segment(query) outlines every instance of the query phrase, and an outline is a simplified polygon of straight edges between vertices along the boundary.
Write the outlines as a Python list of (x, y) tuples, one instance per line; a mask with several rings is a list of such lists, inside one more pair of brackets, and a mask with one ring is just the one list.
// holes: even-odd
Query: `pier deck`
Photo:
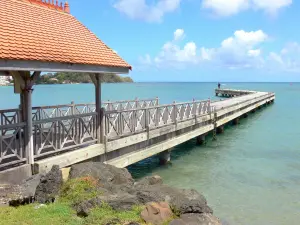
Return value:
[(216, 89), (215, 94), (227, 96), (238, 96), (215, 101), (206, 100), (164, 105), (160, 105), (158, 99), (125, 101), (115, 103), (111, 102), (103, 104), (100, 142), (97, 138), (95, 123), (96, 109), (89, 104), (89, 108), (85, 104), (77, 105), (67, 105), (59, 107), (39, 107), (33, 108), (33, 123), (34, 157), (35, 161), (32, 165), (28, 163), (22, 137), (24, 124), (18, 121), (18, 110), (1, 110), (0, 141), (1, 160), (0, 165), (0, 182), (5, 179), (9, 181), (17, 179), (15, 173), (26, 175), (47, 172), (55, 164), (64, 167), (87, 160), (101, 161), (120, 167), (125, 167), (158, 153), (162, 162), (167, 162), (170, 157), (170, 148), (196, 137), (199, 144), (203, 143), (207, 134), (212, 132), (214, 138), (217, 133), (223, 133), (224, 125), (232, 121), (236, 124), (238, 119), (257, 109), (274, 101), (275, 93), (220, 89)]

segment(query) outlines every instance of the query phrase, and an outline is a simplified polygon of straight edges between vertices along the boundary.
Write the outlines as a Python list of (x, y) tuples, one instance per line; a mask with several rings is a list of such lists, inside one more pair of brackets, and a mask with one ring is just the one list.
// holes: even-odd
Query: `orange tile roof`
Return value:
[(52, 62), (95, 65), (100, 66), (130, 68), (132, 67), (115, 53), (112, 49), (107, 46), (74, 17), (68, 13), (69, 8), (65, 8), (61, 5), (50, 3), (44, 3), (40, 0), (0, 0), (0, 59), (13, 60), (28, 60), (48, 62)]

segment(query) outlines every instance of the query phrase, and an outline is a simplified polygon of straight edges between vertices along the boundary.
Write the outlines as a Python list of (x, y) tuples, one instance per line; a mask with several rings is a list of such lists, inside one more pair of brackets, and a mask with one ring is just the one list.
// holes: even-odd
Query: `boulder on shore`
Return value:
[(102, 207), (104, 203), (108, 205), (113, 209), (118, 211), (122, 211), (131, 210), (133, 206), (135, 206), (139, 204), (137, 197), (133, 195), (131, 195), (127, 193), (117, 193), (119, 194), (114, 194), (99, 196), (95, 198), (88, 200), (82, 202), (74, 206), (78, 216), (85, 217), (89, 215), (91, 209), (95, 208), (96, 207)]
[(155, 176), (149, 176), (142, 179), (137, 182), (134, 183), (134, 185), (136, 189), (138, 188), (142, 188), (146, 186), (153, 185), (158, 185), (163, 184), (163, 181), (161, 177), (157, 175), (153, 175)]
[(110, 165), (98, 162), (88, 162), (84, 163), (78, 164), (71, 166), (70, 172), (69, 179), (71, 179), (90, 176), (98, 180), (103, 186), (110, 185), (121, 185), (128, 184), (132, 185), (134, 181), (130, 173), (129, 173), (127, 169), (122, 168), (118, 168)]
[(172, 208), (177, 214), (192, 213), (213, 213), (212, 209), (207, 205), (206, 199), (195, 190), (191, 190), (179, 189), (171, 187), (164, 185), (154, 185), (150, 186), (146, 186), (141, 189), (137, 190), (136, 194), (139, 200), (143, 204), (150, 202), (160, 202), (164, 201), (169, 203)]
[(152, 202), (147, 204), (146, 205), (144, 209), (141, 213), (141, 218), (148, 224), (158, 225), (162, 225), (173, 218), (173, 214), (168, 204), (169, 203), (163, 202), (156, 203)]
[(55, 165), (54, 165), (51, 170), (51, 171), (46, 174), (47, 175), (42, 176), (38, 185), (36, 188), (35, 195), (35, 200), (40, 203), (49, 203), (54, 202), (55, 198), (59, 194), (61, 187), (63, 183), (63, 178), (59, 166)]
[[(92, 209), (98, 207), (109, 206), (116, 211), (127, 211), (131, 210), (133, 206), (145, 206), (141, 214), (141, 218), (146, 222), (156, 225), (162, 225), (176, 216), (180, 218), (172, 220), (171, 225), (220, 225), (221, 223), (217, 218), (212, 215), (213, 211), (207, 204), (205, 197), (193, 189), (180, 189), (171, 187), (163, 184), (163, 179), (159, 176), (153, 176), (147, 177), (135, 182), (131, 175), (126, 169), (122, 169), (109, 165), (98, 162), (84, 162), (86, 163), (76, 164), (71, 167), (69, 179), (74, 179), (70, 183), (85, 180), (92, 182), (92, 186), (87, 188), (81, 189), (83, 198), (80, 198), (71, 204), (76, 211), (78, 216), (85, 217), (89, 216)], [(24, 195), (34, 197), (35, 201), (43, 204), (53, 202), (57, 196), (70, 193), (72, 197), (72, 189), (66, 188), (66, 193), (65, 188), (60, 192), (63, 182), (62, 173), (58, 166), (53, 166), (50, 172), (44, 175), (37, 175), (25, 181), (20, 187)], [(117, 217), (116, 220), (108, 221), (111, 225), (116, 224), (120, 224)], [(137, 225), (136, 223), (130, 223), (126, 224)], [(89, 195), (94, 192), (95, 190), (95, 194)], [(78, 178), (86, 178), (84, 179), (76, 179)]]
[(34, 202), (34, 198), (36, 190), (36, 188), (38, 185), (42, 176), (42, 174), (38, 174), (31, 177), (23, 181), (22, 182), (21, 184), (17, 185), (8, 185), (0, 187), (1, 191), (0, 196), (0, 204), (8, 204), (15, 207), (21, 205), (28, 204)]
[(177, 189), (163, 184), (163, 179), (159, 176), (154, 176), (146, 177), (136, 182), (135, 183), (130, 174), (126, 169), (122, 169), (101, 163), (92, 162), (90, 163), (84, 163), (75, 165), (71, 167), (70, 178), (77, 178), (87, 176), (91, 176), (98, 180), (100, 186), (109, 191), (95, 198), (86, 200), (77, 204), (74, 207), (78, 215), (83, 216), (88, 216), (91, 209), (95, 207), (100, 207), (104, 202), (116, 210), (130, 210), (135, 205), (147, 205), (153, 203), (166, 202), (174, 212), (178, 216), (185, 214), (212, 214), (213, 211), (207, 204), (205, 197), (200, 194), (195, 190), (191, 189)]

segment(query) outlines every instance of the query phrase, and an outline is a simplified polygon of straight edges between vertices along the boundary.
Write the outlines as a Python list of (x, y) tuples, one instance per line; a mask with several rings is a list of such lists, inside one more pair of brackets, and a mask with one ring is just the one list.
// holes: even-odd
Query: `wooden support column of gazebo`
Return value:
[(14, 81), (14, 92), (18, 94), (20, 94), (20, 111), (21, 113), (20, 118), (20, 122), (25, 122), (26, 125), (24, 134), (25, 142), (26, 153), (27, 163), (29, 164), (33, 164), (34, 162), (33, 141), (32, 130), (33, 130), (32, 123), (32, 98), (33, 86), (36, 79), (40, 76), (41, 72), (37, 71), (32, 73), (24, 71), (9, 71), (8, 73), (13, 77)]
[[(70, 13), (70, 8), (68, 4), (55, 4), (40, 0), (0, 0), (0, 25), (1, 29), (0, 42), (0, 72), (14, 78), (14, 92), (20, 95), (20, 105), (21, 113), (19, 122), (25, 124), (25, 128), (24, 137), (26, 141), (26, 158), (28, 164), (33, 165), (36, 156), (36, 152), (34, 152), (32, 110), (32, 96), (34, 83), (43, 72), (79, 72), (89, 73), (95, 86), (95, 95), (97, 118), (97, 142), (101, 143), (101, 123), (102, 119), (101, 114), (101, 74), (122, 74), (129, 73), (131, 66), (115, 53), (112, 49), (107, 46), (74, 17)], [(39, 93), (46, 95), (52, 93)]]

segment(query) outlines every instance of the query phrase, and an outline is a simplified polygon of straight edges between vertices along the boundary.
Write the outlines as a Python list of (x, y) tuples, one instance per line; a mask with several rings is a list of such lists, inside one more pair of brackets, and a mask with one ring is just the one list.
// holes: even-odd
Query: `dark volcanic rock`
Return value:
[(142, 179), (135, 183), (134, 184), (135, 188), (140, 188), (151, 185), (162, 185), (163, 183), (163, 181), (161, 177), (157, 175), (153, 175), (155, 176), (149, 176)]
[(203, 213), (205, 214), (183, 214), (180, 218), (180, 219), (173, 220), (170, 224), (171, 225), (221, 225), (221, 223), (219, 219), (215, 217), (211, 214)]
[(43, 176), (43, 174), (37, 174), (23, 181), (23, 183), (21, 185), (24, 191), (23, 194), (25, 196), (35, 196), (36, 189), (39, 184), (41, 179)]
[(0, 198), (2, 197), (4, 201), (3, 202), (3, 203), (8, 204), (15, 207), (21, 205), (28, 204), (34, 202), (34, 198), (36, 189), (39, 183), (42, 176), (43, 175), (39, 174), (31, 177), (23, 181), (21, 184), (17, 185), (9, 185), (1, 191)]
[(138, 205), (139, 203), (137, 197), (134, 195), (133, 195), (126, 193), (115, 194), (117, 195), (104, 196), (100, 198), (115, 210), (131, 210), (133, 206)]
[(178, 201), (173, 205), (177, 208), (176, 209), (182, 214), (191, 213), (213, 213), (213, 212), (210, 207), (205, 204), (202, 202), (198, 200), (193, 200), (183, 199)]
[(80, 203), (74, 207), (76, 211), (78, 216), (80, 216), (85, 217), (89, 215), (91, 209), (96, 207), (100, 207), (105, 203), (107, 204), (115, 210), (121, 211), (124, 210), (131, 210), (133, 206), (138, 205), (138, 200), (136, 196), (128, 194), (129, 193), (118, 193), (120, 194), (116, 194), (104, 196), (99, 196), (95, 198), (88, 200), (84, 201)]
[(136, 194), (141, 204), (145, 204), (149, 202), (160, 202), (164, 201), (169, 203), (173, 210), (180, 214), (187, 213), (212, 213), (212, 209), (207, 205), (207, 201), (204, 197), (194, 190), (182, 190), (163, 185), (154, 185), (150, 186), (146, 186), (139, 190), (137, 190)]
[(40, 203), (49, 203), (54, 202), (56, 196), (58, 195), (63, 182), (63, 179), (62, 174), (59, 168), (59, 166), (55, 165), (54, 165), (49, 173), (41, 177), (40, 181), (36, 189), (35, 194), (35, 200)]
[(107, 183), (116, 185), (127, 184), (133, 184), (133, 179), (131, 175), (127, 170), (127, 169), (122, 168), (118, 168), (110, 165), (98, 162), (88, 162), (84, 163), (78, 164), (72, 166), (70, 171), (70, 175), (69, 178), (71, 179), (89, 176), (99, 180), (99, 182), (103, 184), (107, 184)]

